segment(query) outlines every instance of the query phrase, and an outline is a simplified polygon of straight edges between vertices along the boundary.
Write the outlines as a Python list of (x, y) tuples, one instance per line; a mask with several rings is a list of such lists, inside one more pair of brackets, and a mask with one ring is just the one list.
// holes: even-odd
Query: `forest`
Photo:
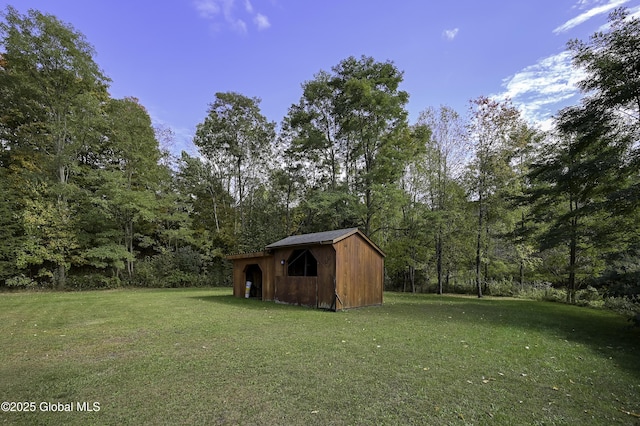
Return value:
[(94, 49), (85, 36), (55, 17), (32, 9), (23, 15), (9, 5), (0, 16), (0, 240), (0, 289), (91, 289), (127, 286), (164, 287), (230, 285), (231, 274), (225, 255), (262, 250), (265, 245), (289, 235), (357, 226), (385, 251), (385, 290), (492, 295), (538, 295), (567, 302), (639, 305), (640, 281), (640, 21), (621, 8), (610, 14), (609, 27), (586, 40), (571, 40), (567, 46), (575, 66), (585, 71), (580, 102), (555, 113), (553, 130), (545, 131), (526, 121), (511, 101), (482, 97), (470, 100), (467, 112), (426, 105), (416, 122), (410, 124), (406, 107), (410, 94), (402, 90), (403, 74), (392, 61), (350, 57), (306, 80), (281, 123), (271, 122), (260, 112), (260, 99), (233, 92), (216, 93), (192, 138), (198, 155), (170, 152), (174, 135), (170, 127), (154, 126), (144, 106), (136, 98), (113, 99), (109, 93), (109, 79), (94, 60)]

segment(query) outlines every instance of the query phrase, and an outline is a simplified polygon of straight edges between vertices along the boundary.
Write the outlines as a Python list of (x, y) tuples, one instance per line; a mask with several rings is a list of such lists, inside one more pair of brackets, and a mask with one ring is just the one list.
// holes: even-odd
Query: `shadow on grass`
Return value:
[[(469, 326), (469, 333), (478, 333), (478, 326), (495, 327), (515, 329), (525, 332), (540, 333), (585, 346), (607, 358), (611, 357), (619, 366), (635, 376), (640, 378), (640, 329), (630, 327), (625, 318), (608, 311), (574, 306), (558, 303), (502, 298), (479, 298), (450, 295), (415, 295), (403, 293), (385, 293), (385, 303), (380, 307), (366, 307), (348, 311), (355, 314), (395, 320), (403, 324), (422, 323), (426, 326), (435, 328), (453, 322), (463, 323)], [(306, 311), (310, 313), (319, 311), (313, 308), (278, 303), (256, 299), (237, 298), (230, 294), (216, 294), (207, 296), (194, 296), (190, 298), (245, 310), (257, 311), (272, 310), (302, 313)]]
[(304, 310), (315, 309), (311, 307), (300, 306), (280, 303), (253, 298), (248, 298), (250, 299), (236, 297), (232, 295), (212, 295), (208, 296), (195, 296), (190, 298), (229, 306), (235, 306), (240, 309), (259, 310), (269, 309), (290, 310)]
[(567, 341), (581, 344), (589, 347), (595, 352), (614, 359), (619, 366), (640, 378), (640, 328), (631, 327), (627, 319), (610, 311), (581, 307), (560, 303), (515, 299), (462, 297), (460, 296), (416, 295), (397, 293), (389, 296), (390, 303), (385, 306), (390, 314), (408, 319), (424, 318), (424, 321), (444, 320), (462, 322), (471, 325), (485, 324), (489, 327), (516, 328), (523, 331), (544, 333)]

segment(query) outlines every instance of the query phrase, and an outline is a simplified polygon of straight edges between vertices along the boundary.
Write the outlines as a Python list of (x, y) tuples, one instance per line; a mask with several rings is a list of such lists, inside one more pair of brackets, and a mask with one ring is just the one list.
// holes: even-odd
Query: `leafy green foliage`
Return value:
[(149, 114), (135, 98), (111, 99), (107, 91), (109, 80), (93, 60), (94, 49), (76, 29), (52, 16), (32, 10), (23, 15), (8, 6), (0, 23), (0, 224), (0, 285), (16, 288), (47, 287), (82, 289), (140, 285), (145, 287), (229, 284), (230, 272), (226, 254), (262, 250), (265, 245), (287, 235), (358, 226), (386, 252), (386, 288), (415, 291), (518, 295), (555, 300), (564, 295), (574, 303), (607, 305), (604, 297), (625, 297), (629, 304), (638, 301), (638, 254), (640, 250), (640, 152), (639, 148), (640, 110), (638, 59), (640, 24), (622, 8), (611, 15), (610, 29), (594, 34), (590, 40), (569, 42), (575, 65), (587, 71), (582, 102), (558, 112), (555, 132), (543, 135), (527, 124), (510, 102), (481, 97), (472, 101), (468, 119), (447, 107), (429, 108), (410, 126), (406, 108), (410, 94), (402, 90), (403, 74), (391, 60), (382, 62), (366, 56), (346, 58), (327, 71), (322, 70), (302, 84), (300, 100), (292, 104), (279, 129), (262, 114), (259, 99), (232, 92), (218, 92), (193, 137), (199, 155), (174, 158), (166, 151), (173, 138), (171, 128), (153, 126)]

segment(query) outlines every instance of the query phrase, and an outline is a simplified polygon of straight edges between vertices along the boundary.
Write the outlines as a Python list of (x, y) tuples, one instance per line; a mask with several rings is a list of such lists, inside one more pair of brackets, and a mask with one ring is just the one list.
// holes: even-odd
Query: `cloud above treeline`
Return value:
[(456, 28), (452, 29), (448, 29), (444, 31), (443, 32), (443, 37), (448, 40), (451, 41), (455, 39), (459, 31), (459, 28)]
[[(572, 56), (570, 52), (564, 51), (560, 53), (539, 59), (536, 63), (526, 67), (503, 80), (502, 85), (505, 91), (493, 97), (510, 99), (520, 108), (525, 118), (532, 122), (537, 122), (544, 128), (550, 127), (553, 113), (566, 105), (568, 101), (576, 102), (580, 95), (577, 83), (586, 77), (584, 70), (572, 66)], [(554, 29), (553, 33), (557, 35), (568, 32), (575, 27), (597, 16), (608, 13), (615, 9), (624, 5), (629, 0), (579, 0), (573, 7), (577, 15)], [(629, 11), (633, 14), (637, 14), (639, 10), (635, 8)]]
[(578, 96), (577, 83), (585, 77), (585, 72), (572, 66), (570, 52), (565, 51), (561, 53), (543, 58), (534, 64), (526, 67), (513, 75), (504, 79), (502, 85), (506, 90), (496, 97), (511, 99), (521, 110), (525, 118), (533, 122), (543, 123), (549, 120), (551, 111), (554, 106)]
[[(596, 6), (590, 8), (579, 15), (567, 21), (553, 30), (553, 34), (558, 34), (563, 33), (583, 23), (596, 16), (610, 12), (613, 10), (626, 4), (629, 0), (610, 0), (602, 4), (598, 1)], [(586, 6), (591, 6), (593, 2), (586, 0), (580, 0), (576, 6), (578, 8), (583, 8)]]
[(193, 4), (200, 17), (208, 20), (212, 22), (214, 29), (219, 30), (227, 28), (239, 33), (244, 34), (249, 31), (249, 23), (253, 23), (256, 29), (260, 31), (270, 28), (271, 24), (268, 17), (256, 10), (250, 0), (195, 0)]

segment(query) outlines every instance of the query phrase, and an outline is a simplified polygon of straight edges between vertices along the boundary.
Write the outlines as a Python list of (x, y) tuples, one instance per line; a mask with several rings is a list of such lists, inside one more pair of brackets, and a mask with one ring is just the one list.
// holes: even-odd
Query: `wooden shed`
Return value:
[(251, 282), (249, 296), (266, 300), (338, 311), (336, 310), (383, 304), (384, 259), (385, 254), (357, 228), (351, 228), (324, 232), (292, 236), (268, 245), (262, 252), (227, 256), (233, 263), (233, 294), (237, 297), (245, 297), (246, 283)]

